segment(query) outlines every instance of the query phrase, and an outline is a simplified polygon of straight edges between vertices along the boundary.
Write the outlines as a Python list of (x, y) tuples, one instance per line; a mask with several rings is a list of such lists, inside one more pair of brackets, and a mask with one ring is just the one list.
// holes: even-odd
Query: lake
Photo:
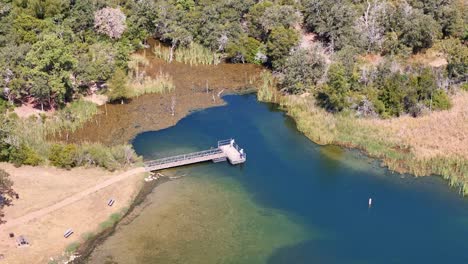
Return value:
[[(163, 184), (155, 188), (138, 210), (139, 214), (129, 221), (120, 224), (115, 233), (93, 251), (88, 263), (468, 263), (468, 200), (452, 189), (439, 177), (415, 177), (393, 173), (379, 166), (378, 162), (368, 158), (358, 152), (333, 146), (318, 146), (296, 130), (295, 123), (274, 105), (258, 102), (255, 95), (234, 95), (224, 97), (228, 105), (193, 112), (175, 125), (163, 130), (140, 133), (132, 142), (135, 150), (147, 160), (211, 148), (219, 140), (233, 137), (247, 153), (247, 163), (233, 167), (227, 163), (205, 163), (174, 169), (166, 172), (184, 177)], [(372, 207), (368, 205), (369, 197), (373, 200)]]

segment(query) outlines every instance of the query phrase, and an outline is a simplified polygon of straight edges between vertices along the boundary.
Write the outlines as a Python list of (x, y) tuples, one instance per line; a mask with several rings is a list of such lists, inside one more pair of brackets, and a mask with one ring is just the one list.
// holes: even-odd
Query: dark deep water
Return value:
[[(261, 219), (273, 227), (263, 229), (251, 212), (236, 210), (241, 214), (245, 214), (251, 221), (236, 220), (238, 224), (226, 233), (216, 236), (218, 240), (197, 251), (197, 245), (184, 243), (161, 256), (149, 247), (137, 254), (146, 255), (134, 263), (213, 263), (403, 263), (468, 263), (468, 201), (438, 177), (415, 178), (408, 175), (394, 174), (378, 166), (377, 162), (367, 158), (356, 152), (330, 146), (318, 146), (298, 132), (293, 121), (271, 105), (257, 102), (254, 95), (224, 97), (228, 105), (196, 112), (180, 121), (176, 126), (160, 131), (142, 133), (134, 139), (133, 144), (138, 154), (150, 159), (197, 150), (202, 150), (216, 145), (217, 140), (233, 137), (247, 152), (247, 162), (240, 166), (232, 166), (226, 163), (208, 163), (183, 168), (178, 171), (188, 174), (187, 181), (200, 183), (197, 188), (212, 180), (217, 187), (218, 192), (206, 192), (207, 199), (215, 201), (222, 196), (225, 190), (243, 194), (238, 206), (252, 202), (252, 211), (262, 211)], [(145, 222), (143, 213), (134, 220), (139, 224), (124, 226), (100, 248), (96, 248), (96, 254), (113, 255), (129, 246), (121, 241), (125, 238), (139, 232), (146, 232), (133, 241), (133, 245), (156, 238), (162, 230), (140, 231), (141, 225), (154, 224), (155, 215), (150, 206), (142, 211), (153, 214), (151, 221)], [(203, 262), (199, 255), (218, 250), (223, 245), (228, 245), (233, 256), (222, 260), (207, 257)], [(217, 222), (204, 226), (197, 234), (216, 231), (230, 221), (225, 219), (225, 224)], [(191, 201), (205, 210), (223, 210), (223, 204), (199, 203)], [(284, 216), (269, 222), (268, 218), (277, 214)], [(372, 196), (373, 206), (368, 208), (368, 200)], [(176, 259), (170, 254), (178, 254)]]

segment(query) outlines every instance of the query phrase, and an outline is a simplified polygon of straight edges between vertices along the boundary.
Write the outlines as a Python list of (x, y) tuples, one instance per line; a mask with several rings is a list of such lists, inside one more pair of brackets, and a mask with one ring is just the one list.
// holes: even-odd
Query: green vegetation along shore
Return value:
[[(359, 124), (374, 120), (386, 131), (394, 129), (385, 120), (413, 118), (423, 119), (436, 113), (457, 112), (454, 101), (464, 98), (460, 91), (467, 88), (468, 64), (468, 36), (466, 6), (462, 0), (360, 1), (339, 0), (265, 1), (244, 0), (232, 1), (127, 0), (123, 1), (103, 0), (96, 1), (34, 0), (15, 1), (1, 0), (0, 5), (0, 54), (1, 82), (0, 111), (9, 112), (19, 106), (29, 106), (43, 114), (29, 119), (17, 118), (12, 113), (2, 116), (0, 139), (2, 150), (0, 160), (33, 165), (44, 163), (64, 167), (96, 165), (111, 169), (139, 160), (129, 146), (110, 148), (97, 144), (69, 145), (47, 141), (51, 135), (75, 130), (96, 113), (96, 106), (79, 101), (85, 95), (105, 94), (111, 102), (124, 103), (129, 98), (152, 92), (161, 93), (175, 89), (170, 76), (162, 74), (157, 78), (149, 78), (143, 69), (150, 64), (144, 55), (132, 54), (135, 50), (148, 47), (147, 39), (152, 37), (167, 45), (168, 49), (155, 48), (155, 55), (169, 62), (176, 61), (192, 65), (218, 63), (223, 60), (232, 63), (252, 63), (264, 66), (273, 72), (274, 82), (266, 84), (275, 88), (260, 90), (259, 97), (269, 101), (279, 100), (280, 96), (303, 99), (287, 103), (290, 112), (300, 124), (313, 117), (314, 110), (327, 117), (320, 126), (328, 127), (334, 133), (320, 133), (319, 142), (336, 142), (365, 149), (371, 154), (385, 158), (392, 169), (404, 168), (401, 160), (415, 160), (401, 154), (406, 152), (419, 158), (415, 165), (405, 169), (418, 175), (433, 173), (445, 175), (455, 183), (465, 182), (465, 149), (448, 149), (449, 161), (437, 158), (443, 154), (411, 146), (407, 139), (381, 146), (371, 138), (390, 138), (374, 129), (369, 130), (366, 137), (353, 138), (356, 128), (343, 119), (349, 116)], [(443, 144), (451, 143), (465, 145), (463, 140), (448, 137)], [(451, 116), (458, 130), (466, 120)], [(265, 80), (273, 78), (266, 73), (261, 77)]]

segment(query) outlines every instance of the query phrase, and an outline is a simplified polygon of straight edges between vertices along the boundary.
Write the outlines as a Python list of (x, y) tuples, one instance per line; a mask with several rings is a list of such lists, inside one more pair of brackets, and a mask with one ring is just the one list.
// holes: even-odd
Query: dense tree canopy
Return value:
[[(467, 44), (468, 39), (466, 3), (462, 0), (408, 0), (404, 1), (376, 0), (303, 0), (299, 1), (285, 0), (242, 0), (238, 1), (224, 0), (84, 0), (78, 1), (56, 0), (0, 0), (0, 83), (3, 93), (3, 100), (10, 103), (32, 102), (43, 109), (60, 107), (75, 98), (77, 93), (86, 93), (89, 88), (109, 81), (117, 69), (128, 70), (129, 53), (146, 44), (148, 37), (153, 37), (170, 46), (171, 58), (175, 49), (195, 43), (223, 55), (226, 60), (233, 63), (257, 63), (270, 68), (279, 75), (281, 91), (291, 93), (312, 92), (327, 109), (335, 111), (366, 109), (366, 113), (373, 112), (382, 116), (393, 116), (408, 113), (417, 115), (427, 110), (443, 109), (450, 105), (447, 95), (453, 85), (467, 82)], [(435, 68), (426, 64), (415, 65), (406, 62), (412, 54), (424, 53), (428, 48), (440, 53), (449, 63)], [(379, 63), (368, 63), (366, 56), (378, 56)]]

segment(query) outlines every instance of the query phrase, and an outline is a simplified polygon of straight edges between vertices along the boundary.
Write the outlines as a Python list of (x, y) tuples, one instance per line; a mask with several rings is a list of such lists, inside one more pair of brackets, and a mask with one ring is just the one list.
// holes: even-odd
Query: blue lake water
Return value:
[[(394, 174), (379, 166), (377, 162), (356, 152), (332, 146), (318, 146), (297, 131), (293, 120), (272, 105), (258, 102), (255, 95), (226, 96), (227, 105), (195, 112), (180, 121), (176, 126), (160, 131), (142, 133), (134, 139), (133, 146), (146, 160), (205, 149), (216, 145), (216, 141), (233, 137), (247, 153), (247, 163), (234, 167), (226, 163), (205, 163), (167, 171), (187, 177), (159, 186), (148, 197), (148, 204), (133, 221), (121, 227), (102, 245), (96, 249), (89, 261), (97, 263), (105, 259), (120, 263), (468, 263), (468, 200), (460, 196), (456, 189), (450, 189), (440, 177), (415, 178), (409, 175)], [(372, 207), (367, 206), (369, 197), (373, 199)]]

